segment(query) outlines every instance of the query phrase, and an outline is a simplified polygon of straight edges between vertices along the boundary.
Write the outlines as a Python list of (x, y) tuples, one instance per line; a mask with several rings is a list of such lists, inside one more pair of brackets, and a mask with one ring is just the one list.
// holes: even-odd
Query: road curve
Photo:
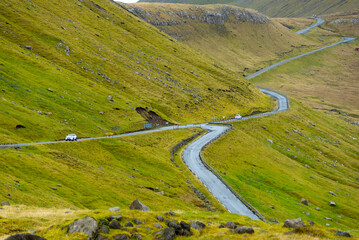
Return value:
[(313, 18), (317, 20), (317, 23), (312, 25), (309, 27), (305, 29), (297, 31), (296, 33), (301, 34), (305, 34), (307, 33), (312, 29), (321, 25), (325, 22), (323, 19), (316, 17)]
[[(176, 129), (194, 127), (200, 127), (208, 130), (209, 132), (189, 145), (185, 148), (182, 155), (184, 161), (189, 168), (203, 183), (209, 190), (230, 212), (245, 215), (255, 220), (261, 220), (265, 221), (264, 217), (242, 198), (207, 164), (203, 160), (201, 156), (201, 152), (203, 148), (232, 128), (229, 126), (212, 125), (215, 124), (226, 124), (229, 122), (238, 121), (272, 115), (289, 109), (289, 102), (287, 96), (279, 92), (264, 88), (259, 88), (262, 92), (278, 100), (278, 109), (273, 111), (246, 117), (239, 119), (231, 119), (202, 124), (193, 125), (193, 124), (178, 126), (170, 126), (157, 129), (128, 133), (112, 136), (77, 139), (80, 141), (86, 141), (100, 139), (116, 138), (143, 134)], [(340, 44), (354, 40), (356, 38), (344, 38), (344, 40), (326, 47), (321, 48), (314, 51), (291, 58), (280, 62), (262, 70), (250, 76), (246, 77), (246, 79), (250, 79), (264, 72), (290, 61)], [(15, 144), (0, 145), (0, 148), (16, 147), (20, 147), (44, 144), (49, 144), (65, 142), (65, 140), (55, 141), (31, 143)], [(314, 27), (316, 26), (311, 26), (310, 29)]]

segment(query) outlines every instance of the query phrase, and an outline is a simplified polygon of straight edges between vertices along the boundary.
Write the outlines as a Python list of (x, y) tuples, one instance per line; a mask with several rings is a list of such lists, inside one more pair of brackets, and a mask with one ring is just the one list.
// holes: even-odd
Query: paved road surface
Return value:
[(298, 31), (296, 32), (299, 34), (305, 34), (307, 33), (312, 29), (321, 25), (325, 22), (323, 19), (317, 17), (313, 18), (317, 20), (317, 23), (312, 25), (309, 27), (305, 29)]

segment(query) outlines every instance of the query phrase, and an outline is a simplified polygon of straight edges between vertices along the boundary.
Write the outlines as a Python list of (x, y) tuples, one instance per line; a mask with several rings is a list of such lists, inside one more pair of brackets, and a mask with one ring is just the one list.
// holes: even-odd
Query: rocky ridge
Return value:
[(249, 10), (236, 7), (226, 6), (211, 7), (197, 6), (188, 6), (180, 8), (176, 8), (171, 6), (159, 6), (151, 9), (142, 7), (138, 5), (121, 4), (121, 6), (133, 14), (143, 19), (147, 22), (155, 26), (166, 26), (181, 25), (187, 23), (187, 20), (198, 21), (203, 23), (224, 25), (226, 23), (230, 23), (249, 22), (259, 24), (265, 24), (272, 22), (266, 16), (254, 11), (249, 11)]

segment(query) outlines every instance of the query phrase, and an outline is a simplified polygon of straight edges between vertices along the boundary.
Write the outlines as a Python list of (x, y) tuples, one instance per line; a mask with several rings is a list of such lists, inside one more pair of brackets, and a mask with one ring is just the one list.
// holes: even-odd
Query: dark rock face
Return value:
[(283, 227), (292, 228), (297, 228), (304, 227), (305, 225), (305, 223), (300, 219), (302, 218), (297, 218), (299, 219), (294, 219), (288, 220), (290, 219), (285, 220)]
[(131, 203), (130, 208), (132, 210), (138, 210), (145, 211), (149, 211), (149, 208), (138, 200), (139, 199), (136, 199)]
[(142, 223), (141, 220), (137, 219), (133, 219), (132, 222), (138, 225)]
[(300, 202), (301, 203), (307, 206), (309, 205), (309, 201), (306, 199), (302, 198)]
[(157, 220), (163, 222), (161, 221), (165, 221), (164, 220), (163, 216), (159, 215), (157, 215), (156, 218)]
[(107, 218), (108, 221), (110, 222), (115, 219), (119, 221), (122, 219), (122, 215), (118, 214), (119, 215), (112, 215)]
[(247, 233), (252, 234), (254, 233), (254, 229), (251, 227), (242, 226), (240, 227), (235, 228), (234, 233), (242, 234)]
[(173, 228), (168, 228), (170, 227), (166, 228), (165, 228), (158, 232), (154, 233), (154, 238), (160, 240), (173, 240), (175, 237), (176, 236), (175, 231)]
[(84, 233), (88, 235), (88, 239), (92, 239), (97, 235), (97, 231), (98, 225), (97, 221), (91, 217), (85, 217), (75, 221), (68, 226), (68, 233), (71, 234), (76, 232), (80, 232)]
[(196, 222), (192, 221), (191, 220), (191, 224), (190, 224), (192, 228), (197, 230), (200, 231), (207, 226), (203, 223), (199, 221)]
[(338, 231), (335, 235), (336, 236), (351, 237), (352, 237), (350, 233), (342, 231)]
[(168, 26), (179, 25), (187, 23), (187, 21), (196, 21), (209, 24), (213, 24), (224, 25), (225, 23), (229, 23), (250, 22), (260, 24), (265, 24), (271, 22), (266, 16), (259, 13), (240, 8), (227, 6), (220, 6), (213, 9), (209, 9), (205, 7), (197, 6), (193, 8), (184, 9), (162, 8), (163, 13), (170, 16), (169, 20), (164, 19), (161, 15), (160, 11), (155, 12), (145, 10), (138, 6), (133, 7), (132, 5), (120, 4), (130, 12), (139, 17), (143, 19), (149, 23), (156, 26)]
[(127, 222), (125, 225), (125, 227), (134, 227), (134, 226), (131, 222)]
[(120, 223), (115, 219), (111, 221), (109, 225), (110, 228), (113, 229), (121, 229), (122, 227)]
[(46, 240), (45, 238), (35, 235), (27, 233), (22, 233), (24, 234), (17, 234), (9, 237), (4, 240)]

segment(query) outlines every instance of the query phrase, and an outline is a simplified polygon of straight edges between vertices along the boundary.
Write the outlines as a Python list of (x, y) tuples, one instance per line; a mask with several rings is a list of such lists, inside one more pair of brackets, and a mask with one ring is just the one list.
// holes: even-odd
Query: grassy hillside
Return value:
[(347, 35), (359, 38), (359, 5), (358, 8), (350, 11), (340, 13), (330, 14), (323, 16), (323, 17), (326, 21), (323, 27), (339, 33), (343, 35)]
[[(152, 24), (164, 32), (193, 48), (211, 57), (232, 70), (246, 76), (271, 64), (283, 58), (287, 58), (308, 51), (311, 49), (328, 43), (305, 37), (296, 33), (286, 25), (276, 19), (270, 19), (263, 15), (251, 10), (221, 5), (211, 5), (201, 6), (177, 4), (139, 3), (138, 4), (124, 5), (130, 11)], [(296, 27), (298, 28), (308, 26), (313, 20), (303, 21), (303, 24)]]
[[(0, 2), (0, 110), (0, 143), (27, 141), (37, 141), (63, 138), (69, 132), (74, 132), (81, 136), (97, 136), (109, 131), (120, 132), (142, 128), (145, 120), (135, 109), (139, 107), (155, 112), (161, 118), (171, 123), (202, 122), (217, 114), (249, 113), (253, 111), (269, 109), (270, 105), (268, 98), (247, 82), (242, 77), (215, 63), (210, 59), (167, 36), (126, 11), (113, 2), (105, 0), (90, 1), (86, 0), (81, 2), (69, 0), (59, 3), (40, 0), (25, 2), (18, 0)], [(17, 124), (27, 128), (16, 129)]]
[[(270, 221), (282, 221), (288, 218), (301, 218), (321, 225), (329, 229), (333, 228), (346, 229), (357, 235), (359, 221), (357, 204), (359, 200), (359, 191), (358, 158), (359, 134), (357, 127), (323, 113), (311, 110), (299, 102), (291, 100), (291, 110), (274, 116), (234, 123), (234, 129), (205, 149), (204, 156), (205, 160), (220, 173), (226, 181)], [(309, 199), (309, 207), (300, 203), (302, 198)], [(329, 206), (329, 201), (333, 201), (337, 204), (336, 208)], [(329, 190), (333, 192), (336, 196), (330, 194)], [(324, 217), (332, 219), (327, 221)]]
[(313, 15), (319, 15), (323, 14), (347, 11), (359, 7), (359, 0), (328, 0), (324, 1), (312, 0), (305, 1), (299, 0), (292, 0), (288, 1), (280, 0), (219, 0), (215, 1), (199, 0), (141, 0), (138, 2), (160, 2), (175, 3), (198, 4), (227, 4), (234, 5), (242, 7), (255, 9), (271, 17), (309, 17)]

